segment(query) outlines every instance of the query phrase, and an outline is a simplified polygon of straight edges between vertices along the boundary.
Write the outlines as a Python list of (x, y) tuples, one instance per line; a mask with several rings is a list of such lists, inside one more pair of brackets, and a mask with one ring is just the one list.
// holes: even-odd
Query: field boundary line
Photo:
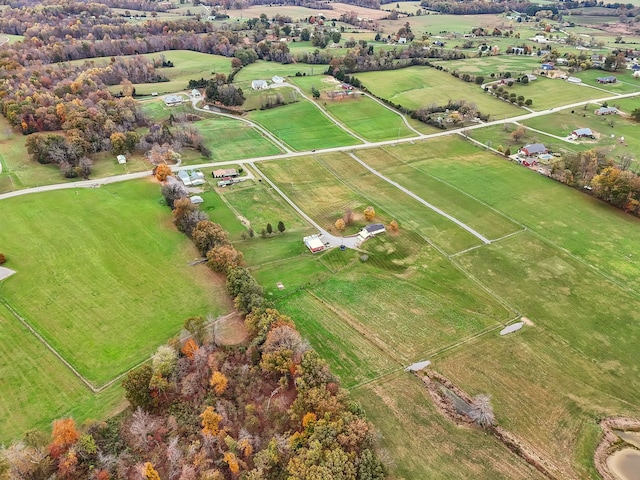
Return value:
[(411, 130), (419, 136), (423, 136), (424, 134), (420, 132), (410, 125), (404, 114), (390, 107), (383, 102), (378, 99), (370, 94), (366, 92), (361, 92), (368, 97), (392, 112), (401, 117), (406, 127)]
[(505, 235), (496, 239), (492, 240), (494, 243), (511, 237), (522, 233), (530, 230), (527, 228), (522, 228), (522, 229)]
[(89, 381), (70, 363), (34, 328), (30, 325), (28, 321), (24, 318), (4, 299), (0, 299), (0, 303), (2, 303), (22, 325), (34, 335), (38, 341), (42, 344), (50, 351), (88, 388), (94, 393), (99, 393), (100, 389), (96, 387)]
[(516, 121), (517, 122), (513, 122), (514, 124), (526, 129), (545, 135), (549, 137), (557, 139), (561, 141), (575, 145), (579, 145), (579, 143), (575, 141), (569, 140), (568, 138), (559, 136), (534, 128), (528, 126), (520, 123)]
[(448, 219), (474, 236), (486, 244), (490, 244), (491, 241), (464, 223), (423, 199), (403, 186), (385, 176), (373, 168), (357, 157), (354, 153), (350, 152), (349, 155), (371, 173), (377, 176), (400, 190), (420, 203)]

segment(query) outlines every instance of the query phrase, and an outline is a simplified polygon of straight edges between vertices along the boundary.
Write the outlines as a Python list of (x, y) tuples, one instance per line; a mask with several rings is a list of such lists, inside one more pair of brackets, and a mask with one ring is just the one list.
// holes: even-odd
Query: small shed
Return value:
[(272, 82), (277, 84), (281, 84), (284, 83), (284, 78), (280, 76), (276, 75), (275, 74), (272, 78)]
[(190, 200), (192, 204), (200, 204), (204, 202), (203, 198), (202, 197), (198, 195), (195, 195), (190, 197)]
[(575, 84), (579, 84), (583, 82), (582, 81), (580, 78), (571, 76), (567, 78), (567, 82)]
[(258, 90), (267, 89), (268, 85), (267, 81), (263, 80), (254, 80), (251, 82), (251, 86), (253, 90)]
[(587, 137), (592, 138), (595, 136), (590, 128), (580, 128), (572, 132), (572, 136), (579, 138)]
[(528, 144), (522, 147), (519, 151), (520, 153), (525, 155), (529, 157), (538, 155), (548, 153), (548, 151), (544, 145), (540, 143), (536, 143), (532, 144)]
[(526, 76), (529, 82), (537, 80), (537, 76), (532, 74), (528, 74), (524, 75)]
[(126, 156), (124, 155), (117, 155), (116, 159), (117, 159), (118, 164), (126, 164)]

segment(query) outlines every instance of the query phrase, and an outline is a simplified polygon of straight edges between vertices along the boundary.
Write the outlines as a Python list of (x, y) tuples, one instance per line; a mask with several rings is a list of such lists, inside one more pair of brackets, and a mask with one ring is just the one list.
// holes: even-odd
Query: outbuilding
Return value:
[(325, 249), (325, 245), (318, 235), (311, 235), (303, 238), (304, 245), (313, 253), (319, 252)]
[(601, 84), (610, 84), (617, 83), (617, 78), (614, 76), (607, 76), (605, 77), (600, 77), (596, 78), (597, 82)]
[(167, 106), (174, 106), (179, 105), (183, 103), (183, 97), (180, 95), (171, 94), (173, 95), (168, 95), (164, 97), (164, 101)]
[(386, 232), (386, 230), (383, 224), (371, 224), (364, 227), (357, 235), (364, 240), (368, 238), (373, 237)]
[(571, 135), (577, 138), (582, 138), (587, 137), (592, 138), (595, 136), (590, 128), (580, 128), (576, 130), (574, 130)]
[(267, 89), (268, 85), (267, 81), (263, 80), (253, 80), (251, 84), (252, 89), (254, 90), (258, 90)]
[(204, 202), (203, 198), (202, 197), (198, 195), (195, 195), (190, 197), (190, 200), (192, 204), (200, 204)]
[(117, 155), (116, 159), (117, 159), (118, 164), (126, 164), (126, 156), (124, 155)]
[(284, 78), (280, 76), (276, 75), (275, 74), (272, 78), (272, 82), (277, 84), (281, 84), (284, 83)]
[(614, 107), (601, 107), (597, 109), (593, 112), (597, 115), (609, 115), (614, 114), (612, 115), (618, 114), (618, 109)]
[(235, 177), (239, 175), (236, 169), (217, 169), (212, 172), (212, 176), (215, 178), (231, 177)]

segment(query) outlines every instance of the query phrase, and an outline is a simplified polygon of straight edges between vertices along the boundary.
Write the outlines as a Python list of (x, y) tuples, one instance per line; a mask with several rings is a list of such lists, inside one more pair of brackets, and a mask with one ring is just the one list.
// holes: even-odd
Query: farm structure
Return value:
[(205, 182), (203, 173), (199, 171), (193, 171), (189, 172), (182, 170), (177, 173), (178, 178), (183, 182), (184, 186), (194, 186), (203, 185)]
[(272, 82), (277, 84), (281, 84), (284, 83), (284, 78), (280, 76), (276, 75), (275, 74), (272, 78)]
[(541, 69), (545, 71), (550, 71), (555, 69), (553, 68), (555, 68), (553, 63), (545, 63), (541, 65)]
[(126, 156), (124, 155), (117, 155), (116, 159), (119, 165), (120, 164), (126, 164)]
[(614, 107), (601, 107), (597, 109), (593, 112), (597, 115), (605, 115), (618, 114), (618, 109)]
[(537, 155), (542, 154), (548, 153), (548, 151), (544, 144), (539, 143), (529, 144), (522, 147), (518, 152), (529, 157)]
[(183, 97), (179, 95), (168, 95), (164, 97), (164, 101), (167, 106), (174, 106), (179, 105), (183, 103)]
[(268, 85), (267, 81), (263, 80), (254, 80), (251, 82), (251, 86), (253, 90), (260, 90), (267, 89)]
[(236, 169), (217, 169), (212, 172), (212, 176), (215, 178), (231, 177), (235, 177), (239, 175)]
[(599, 77), (596, 79), (598, 83), (603, 84), (608, 84), (617, 83), (617, 78), (614, 76), (606, 76), (604, 77)]
[(307, 236), (302, 238), (305, 245), (312, 253), (316, 253), (321, 251), (325, 249), (325, 245), (318, 234)]
[(578, 129), (573, 131), (571, 135), (576, 138), (594, 138), (594, 136), (593, 131), (589, 128), (580, 128)]
[(194, 88), (191, 92), (191, 97), (194, 98), (201, 98), (202, 96), (201, 92), (199, 90), (195, 89)]

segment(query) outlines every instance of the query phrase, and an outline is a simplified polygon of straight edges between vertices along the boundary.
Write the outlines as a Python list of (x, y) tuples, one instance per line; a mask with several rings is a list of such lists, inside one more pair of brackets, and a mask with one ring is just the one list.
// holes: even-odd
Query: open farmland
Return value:
[(250, 112), (249, 118), (258, 123), (273, 133), (276, 137), (295, 150), (308, 150), (318, 148), (327, 148), (361, 143), (332, 122), (317, 108), (308, 101), (304, 100), (299, 102), (267, 110)]
[(511, 87), (506, 87), (506, 91), (510, 93), (514, 93), (518, 96), (522, 95), (527, 99), (532, 99), (533, 103), (530, 108), (537, 111), (555, 107), (571, 102), (572, 103), (606, 97), (608, 96), (607, 92), (584, 85), (576, 85), (561, 79), (550, 79), (538, 75), (538, 79), (527, 84), (516, 83)]
[(512, 55), (499, 55), (493, 56), (458, 60), (435, 62), (436, 64), (440, 65), (449, 70), (449, 72), (457, 71), (462, 74), (466, 73), (474, 75), (481, 75), (485, 77), (485, 81), (490, 81), (490, 76), (493, 72), (497, 76), (501, 73), (511, 72), (513, 78), (523, 74), (532, 73), (540, 67), (540, 60), (536, 57)]
[(449, 74), (430, 67), (411, 67), (392, 71), (359, 73), (357, 76), (366, 87), (377, 96), (408, 108), (415, 109), (432, 104), (444, 105), (449, 100), (457, 100), (461, 99), (475, 103), (483, 114), (491, 115), (491, 119), (501, 118), (523, 114), (524, 110), (488, 95), (483, 95), (479, 86), (472, 83), (468, 83), (453, 77)]
[(204, 266), (189, 267), (188, 263), (197, 255), (189, 241), (172, 227), (166, 208), (161, 203), (157, 183), (138, 181), (91, 189), (66, 190), (4, 200), (1, 205), (3, 211), (12, 211), (11, 215), (3, 215), (3, 227), (0, 233), (0, 242), (11, 258), (7, 266), (19, 272), (2, 283), (2, 297), (23, 317), (69, 362), (94, 385), (99, 386), (147, 358), (157, 346), (176, 333), (185, 318), (194, 315), (218, 314), (229, 308), (221, 293), (217, 293), (212, 276)]
[[(622, 93), (620, 94), (635, 92), (640, 90), (640, 79), (634, 78), (631, 70), (624, 70), (620, 72), (608, 72), (600, 70), (595, 70), (591, 69), (576, 73), (574, 76), (578, 77), (586, 84), (614, 93)], [(615, 76), (619, 80), (615, 83), (607, 84), (601, 84), (596, 81), (598, 77)]]

